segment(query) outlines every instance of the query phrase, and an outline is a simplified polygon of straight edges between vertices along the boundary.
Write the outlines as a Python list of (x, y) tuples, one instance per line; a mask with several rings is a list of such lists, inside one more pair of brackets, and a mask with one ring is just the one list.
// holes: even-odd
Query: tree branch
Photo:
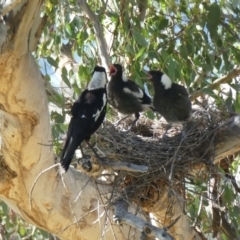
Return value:
[[(237, 69), (234, 69), (228, 74), (215, 80), (212, 84), (207, 86), (206, 88), (212, 89), (214, 89), (221, 84), (229, 82), (231, 80), (236, 77), (240, 75), (240, 68), (235, 68)], [(196, 99), (198, 97), (204, 94), (203, 90), (205, 89), (204, 87), (203, 89), (196, 92), (193, 92), (190, 97), (190, 98), (192, 101)]]
[[(10, 12), (12, 10), (19, 4), (24, 1), (22, 0), (7, 0), (3, 2), (2, 0), (3, 3), (1, 3), (0, 8), (0, 13), (3, 17), (4, 16)], [(24, 2), (26, 2), (25, 0)]]
[(99, 159), (94, 156), (92, 156), (91, 159), (82, 159), (78, 162), (80, 162), (80, 169), (88, 175), (94, 177), (100, 176), (103, 172), (105, 170), (114, 171), (118, 171), (120, 170), (135, 173), (145, 173), (147, 172), (149, 168), (147, 166), (121, 162), (116, 162), (110, 161), (103, 159), (104, 160)]
[(138, 0), (138, 7), (139, 11), (138, 18), (140, 22), (143, 22), (145, 18), (147, 9), (147, 6), (148, 0)]
[(99, 53), (101, 60), (101, 65), (107, 69), (110, 64), (110, 59), (107, 50), (107, 44), (104, 36), (102, 27), (98, 17), (90, 8), (86, 2), (85, 0), (79, 0), (78, 2), (81, 9), (86, 13), (88, 17), (92, 22), (95, 34), (96, 34), (96, 38), (98, 46)]
[(39, 16), (40, 8), (43, 2), (43, 0), (38, 0), (36, 1), (29, 1), (26, 7), (26, 9), (20, 9), (22, 10), (21, 14), (23, 14), (21, 21), (17, 30), (16, 36), (15, 37), (14, 50), (16, 54), (16, 55), (21, 56), (28, 53), (29, 49), (29, 34), (34, 23), (35, 23), (36, 19), (39, 20)]
[(150, 224), (144, 220), (133, 214), (128, 212), (128, 203), (122, 198), (121, 198), (116, 201), (115, 201), (113, 205), (114, 207), (114, 213), (115, 211), (114, 219), (118, 224), (124, 223), (133, 227), (137, 229), (141, 232), (144, 233), (144, 236), (153, 236), (161, 240), (173, 240), (173, 238), (167, 233), (166, 229), (162, 229), (154, 226)]

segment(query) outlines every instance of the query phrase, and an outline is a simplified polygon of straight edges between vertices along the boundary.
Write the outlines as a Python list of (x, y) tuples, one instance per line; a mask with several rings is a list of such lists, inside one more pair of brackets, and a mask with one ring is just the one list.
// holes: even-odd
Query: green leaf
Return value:
[(225, 187), (224, 198), (225, 202), (226, 200), (227, 205), (231, 205), (235, 198), (236, 197), (234, 193), (233, 192), (232, 188), (230, 188), (227, 184)]
[(220, 23), (221, 17), (221, 13), (219, 5), (216, 3), (214, 3), (210, 6), (208, 14), (208, 19), (210, 23), (213, 27), (215, 27)]
[(157, 27), (158, 31), (165, 29), (168, 25), (169, 24), (169, 20), (162, 16), (161, 17), (160, 15), (159, 20), (157, 23)]
[(61, 73), (62, 79), (70, 89), (71, 87), (71, 83), (69, 82), (67, 69), (64, 67), (62, 69), (62, 75)]
[(145, 38), (141, 35), (142, 34), (134, 30), (133, 33), (134, 38), (136, 42), (140, 45), (144, 47), (147, 47), (148, 45), (147, 40), (146, 42)]
[(154, 118), (155, 117), (153, 112), (152, 111), (148, 111), (147, 114), (147, 116), (148, 118), (153, 120)]
[(48, 58), (47, 56), (47, 60), (50, 65), (57, 68), (58, 66), (58, 65), (57, 61), (53, 59), (53, 58), (49, 56)]
[(24, 228), (21, 226), (20, 225), (19, 232), (21, 236), (23, 236), (27, 233), (26, 232), (25, 228)]
[(144, 48), (141, 48), (139, 52), (137, 54), (135, 58), (136, 61), (145, 51), (147, 49), (143, 47)]
[(176, 62), (172, 59), (170, 59), (168, 67), (168, 74), (169, 78), (173, 81), (175, 78), (175, 74)]
[(181, 43), (180, 48), (181, 57), (187, 59), (188, 58), (188, 54), (186, 46), (183, 44), (182, 45)]

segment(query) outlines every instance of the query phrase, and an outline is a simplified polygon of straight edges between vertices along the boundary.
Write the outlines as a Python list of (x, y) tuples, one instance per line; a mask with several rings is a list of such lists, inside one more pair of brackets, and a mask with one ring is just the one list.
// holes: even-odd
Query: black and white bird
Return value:
[[(148, 78), (153, 85), (154, 91), (155, 93), (153, 99), (153, 105), (158, 113), (162, 115), (169, 124), (175, 123), (179, 123), (183, 122), (187, 120), (191, 117), (191, 102), (186, 88), (178, 84), (172, 82), (168, 76), (160, 71), (154, 70), (149, 71), (144, 71), (148, 74)], [(172, 126), (170, 124), (166, 131)]]
[(92, 78), (87, 88), (82, 93), (79, 97), (77, 101), (73, 105), (71, 111), (72, 116), (69, 124), (66, 141), (63, 150), (61, 158), (61, 165), (65, 171), (67, 171), (72, 160), (76, 149), (79, 147), (84, 140), (88, 143), (92, 134), (98, 129), (104, 120), (106, 112), (107, 100), (106, 86), (107, 82), (107, 77), (105, 68), (99, 66), (95, 66)]
[[(123, 73), (123, 67), (119, 64), (110, 65), (110, 69), (109, 74), (111, 77), (110, 81), (108, 84), (108, 100), (109, 104), (113, 106), (117, 111), (125, 115), (135, 114), (135, 119), (132, 123), (128, 130), (129, 131), (134, 125), (138, 120), (140, 116), (140, 112), (151, 110), (154, 110), (151, 98), (146, 94), (144, 90), (133, 81), (126, 78), (126, 77)], [(124, 119), (124, 118), (119, 121)]]

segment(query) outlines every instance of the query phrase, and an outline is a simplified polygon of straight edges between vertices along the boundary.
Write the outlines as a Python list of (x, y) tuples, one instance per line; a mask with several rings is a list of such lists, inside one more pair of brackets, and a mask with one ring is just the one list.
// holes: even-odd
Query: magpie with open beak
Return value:
[(128, 131), (135, 125), (138, 120), (140, 116), (140, 112), (151, 110), (154, 110), (151, 99), (144, 91), (144, 90), (133, 81), (127, 78), (123, 73), (123, 67), (119, 64), (110, 65), (109, 74), (111, 77), (110, 81), (108, 84), (108, 101), (110, 105), (111, 105), (119, 112), (126, 115), (135, 114), (135, 119), (127, 131)]
[(105, 68), (99, 66), (95, 66), (92, 78), (87, 88), (82, 93), (79, 97), (77, 101), (73, 105), (71, 111), (72, 116), (69, 124), (66, 141), (63, 149), (60, 163), (66, 173), (72, 160), (76, 149), (80, 146), (81, 148), (81, 143), (85, 140), (89, 145), (88, 140), (89, 142), (91, 136), (100, 126), (104, 120), (106, 112), (107, 100), (106, 86), (107, 82), (107, 77)]
[[(186, 88), (178, 84), (172, 82), (168, 76), (160, 71), (154, 70), (149, 71), (144, 71), (148, 74), (148, 78), (152, 84), (155, 92), (153, 99), (153, 105), (158, 113), (160, 113), (165, 119), (169, 124), (176, 123), (180, 123), (185, 121), (189, 119), (191, 115), (191, 102)], [(170, 125), (166, 131), (172, 126)]]

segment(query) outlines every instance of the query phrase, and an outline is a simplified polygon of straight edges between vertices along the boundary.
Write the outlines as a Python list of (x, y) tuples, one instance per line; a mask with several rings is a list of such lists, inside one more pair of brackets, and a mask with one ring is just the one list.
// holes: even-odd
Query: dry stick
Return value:
[(85, 217), (89, 214), (92, 213), (98, 209), (98, 207), (97, 207), (93, 209), (88, 211), (88, 212), (80, 217), (70, 224), (64, 228), (62, 230), (55, 233), (53, 233), (57, 235), (60, 234), (70, 227), (74, 225), (80, 221), (81, 219), (85, 219), (83, 218)]
[(133, 164), (129, 163), (125, 163), (119, 162), (118, 163), (114, 162), (109, 162), (105, 163), (102, 163), (108, 167), (111, 167), (111, 169), (117, 171), (117, 170), (121, 170), (130, 172), (134, 172), (145, 173), (147, 172), (149, 168), (146, 166)]
[[(78, 225), (80, 232), (81, 230), (81, 228), (78, 222), (76, 222), (77, 221), (77, 217), (75, 213), (72, 205), (70, 201), (71, 198), (69, 196), (68, 203), (69, 207), (72, 214), (75, 220), (76, 223), (77, 223), (77, 227)], [(63, 173), (60, 173), (61, 178), (63, 185), (63, 186), (68, 193), (70, 192), (64, 180)]]
[(76, 203), (80, 196), (82, 192), (90, 181), (91, 179), (90, 177), (88, 180), (81, 189), (78, 194), (75, 200), (74, 199), (74, 203)]
[[(236, 77), (240, 75), (240, 68), (236, 68), (237, 69), (233, 69), (231, 72), (226, 75), (215, 80), (212, 84), (207, 87), (207, 88), (214, 89), (221, 84), (229, 82), (231, 80)], [(191, 94), (190, 99), (193, 101), (194, 100), (198, 97), (202, 95), (203, 95), (203, 91), (201, 89), (200, 91), (194, 92)]]
[(148, 1), (146, 0), (139, 0), (137, 1), (138, 5), (138, 9), (139, 11), (138, 18), (140, 22), (143, 22), (145, 19), (147, 9)]
[(203, 196), (200, 196), (200, 201), (198, 210), (197, 215), (193, 224), (194, 229), (195, 228), (198, 222), (198, 218), (199, 219), (202, 208), (203, 198)]
[(181, 215), (179, 215), (170, 225), (165, 228), (168, 230), (173, 226), (175, 225), (177, 221), (181, 218)]
[(55, 167), (60, 165), (60, 163), (56, 163), (58, 164), (55, 164), (46, 169), (39, 173), (37, 177), (35, 179), (30, 191), (29, 197), (29, 201), (30, 209), (32, 209), (32, 193), (37, 182), (41, 175), (46, 172), (50, 170)]
[[(110, 221), (110, 218), (108, 212), (109, 206), (105, 206), (104, 202), (101, 195), (100, 190), (99, 190), (97, 182), (95, 181), (96, 188), (99, 195), (99, 199), (102, 201), (104, 212), (105, 210), (105, 215), (104, 228), (102, 232), (102, 235), (100, 240), (103, 239), (105, 233), (104, 232), (106, 228), (107, 224), (107, 222), (108, 220), (110, 224), (109, 224), (113, 235), (115, 240), (117, 240), (116, 235), (113, 229), (112, 225)], [(114, 187), (113, 188), (111, 192), (112, 195), (114, 188)], [(98, 211), (100, 208), (99, 206)], [(115, 186), (115, 183), (114, 184)]]

